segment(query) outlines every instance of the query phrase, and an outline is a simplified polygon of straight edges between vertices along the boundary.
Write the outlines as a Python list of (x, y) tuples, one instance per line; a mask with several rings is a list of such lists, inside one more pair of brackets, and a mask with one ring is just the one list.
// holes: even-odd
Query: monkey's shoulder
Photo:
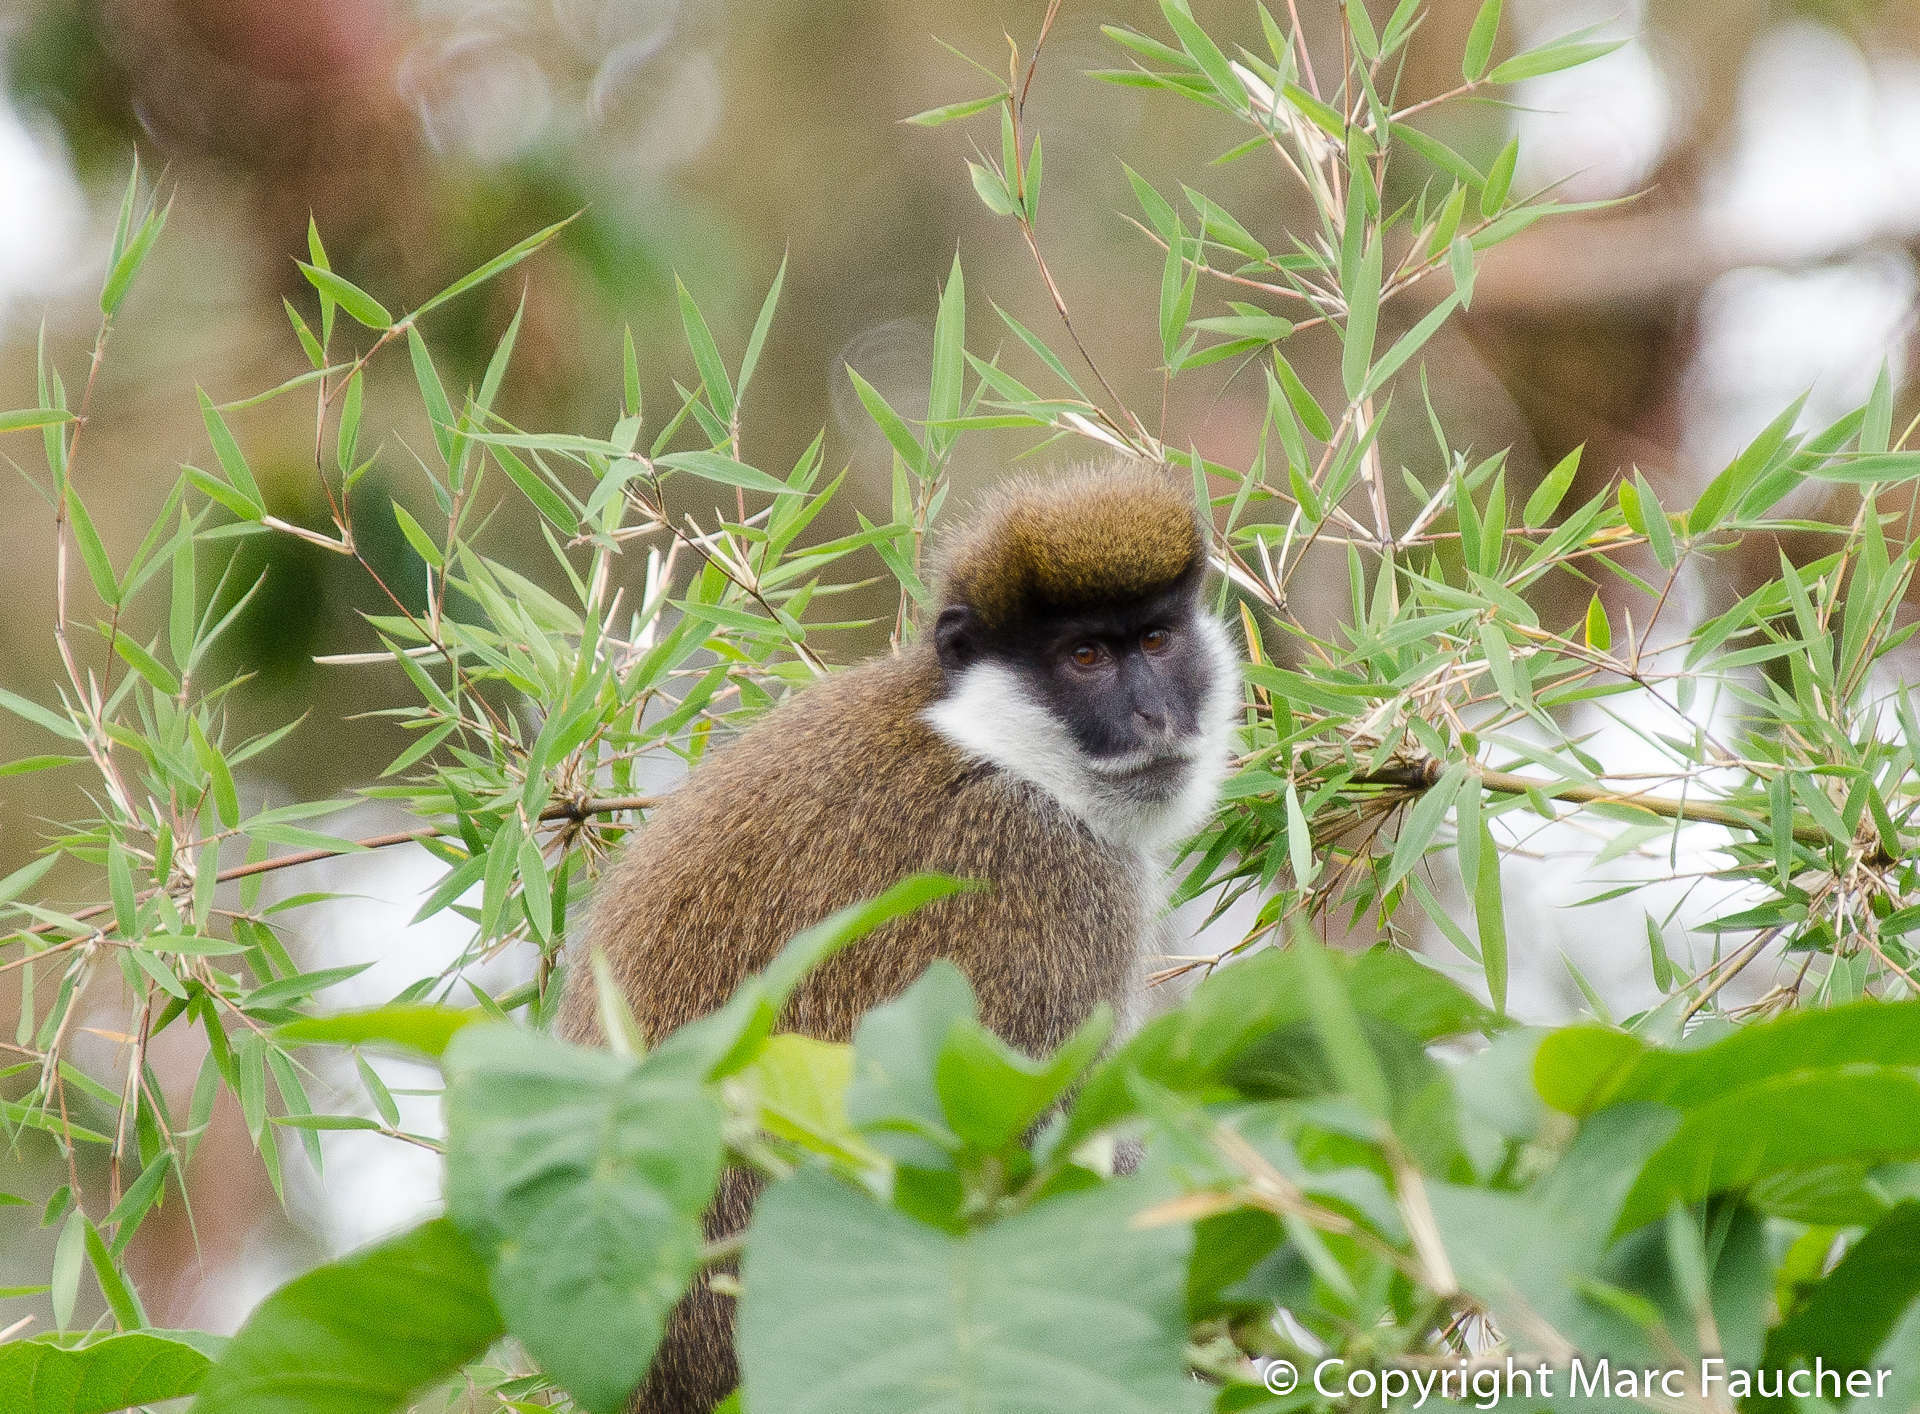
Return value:
[(646, 834), (724, 829), (738, 847), (746, 837), (772, 834), (843, 839), (850, 833), (897, 837), (908, 821), (945, 821), (943, 833), (991, 815), (1004, 831), (1023, 815), (1051, 813), (1048, 802), (1035, 799), (986, 764), (965, 755), (930, 725), (923, 713), (939, 698), (944, 682), (931, 653), (913, 650), (832, 674), (804, 688), (706, 761), (657, 809)]
[[(821, 1035), (845, 1036), (857, 1012), (906, 986), (936, 956), (952, 957), (972, 975), (987, 1014), (1023, 1044), (1041, 1048), (1057, 1040), (1039, 1021), (1086, 1011), (1046, 1001), (1067, 988), (1092, 987), (1099, 996), (1118, 995), (1144, 918), (1139, 863), (1099, 842), (1065, 807), (1037, 787), (963, 754), (921, 718), (942, 687), (938, 663), (906, 657), (862, 665), (811, 685), (705, 762), (653, 812), (600, 884), (589, 935), (605, 949), (648, 1034), (660, 1034), (721, 1004), (746, 973), (765, 965), (791, 935), (846, 905), (874, 896), (912, 873), (943, 872), (984, 885), (886, 927), (887, 942), (859, 949), (796, 999), (795, 1025)], [(996, 977), (983, 958), (1012, 950), (1043, 959), (1022, 983)], [(593, 1034), (589, 988), (570, 987), (568, 1034)], [(857, 1007), (828, 995), (842, 985)]]
[[(819, 786), (824, 776), (870, 778), (879, 770), (897, 778), (937, 780), (951, 773), (954, 753), (937, 739), (921, 716), (942, 691), (942, 674), (931, 654), (915, 649), (896, 657), (879, 658), (829, 675), (805, 687), (750, 727), (737, 741), (722, 749), (704, 770), (730, 779), (710, 782), (717, 787), (737, 781), (784, 789)], [(847, 770), (848, 763), (867, 762), (868, 770)]]
[(1050, 870), (1085, 887), (1131, 876), (1136, 862), (1099, 843), (1053, 796), (963, 752), (924, 719), (944, 685), (932, 654), (911, 650), (834, 674), (802, 690), (704, 763), (654, 813), (629, 850), (621, 872), (650, 879), (650, 890), (708, 892), (725, 880), (758, 879), (768, 895), (791, 891), (812, 876), (875, 893), (904, 874), (930, 868), (986, 876)]

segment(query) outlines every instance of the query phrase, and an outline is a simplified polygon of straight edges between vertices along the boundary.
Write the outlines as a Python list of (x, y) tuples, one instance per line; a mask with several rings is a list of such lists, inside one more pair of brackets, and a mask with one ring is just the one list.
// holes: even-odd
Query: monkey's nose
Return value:
[(1144, 732), (1155, 735), (1164, 735), (1169, 731), (1170, 721), (1167, 711), (1157, 708), (1137, 707), (1132, 711), (1136, 726)]

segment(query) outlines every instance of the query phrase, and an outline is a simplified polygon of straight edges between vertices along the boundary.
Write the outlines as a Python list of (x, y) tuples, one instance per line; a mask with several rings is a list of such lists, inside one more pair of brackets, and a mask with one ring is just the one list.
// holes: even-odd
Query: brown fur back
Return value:
[[(829, 961), (795, 994), (783, 1022), (788, 1028), (830, 1040), (848, 1040), (861, 1013), (901, 992), (936, 958), (949, 958), (970, 977), (988, 1027), (1032, 1054), (1055, 1048), (1100, 1000), (1120, 1005), (1132, 985), (1139, 941), (1149, 921), (1137, 861), (1100, 843), (1045, 793), (962, 756), (919, 717), (941, 690), (941, 670), (925, 645), (824, 679), (764, 718), (663, 803), (603, 880), (587, 932), (587, 947), (601, 949), (649, 1041), (720, 1006), (745, 977), (765, 966), (794, 933), (914, 872), (933, 870), (983, 881), (985, 890), (945, 898), (878, 930)], [(644, 1414), (702, 1414), (733, 1386), (731, 1304), (701, 1283), (681, 1305), (634, 1408)], [(558, 1028), (572, 1040), (599, 1039), (591, 973), (581, 957), (574, 965)], [(746, 1175), (732, 1173), (708, 1221), (715, 1237), (740, 1230), (749, 1215), (754, 1186)]]

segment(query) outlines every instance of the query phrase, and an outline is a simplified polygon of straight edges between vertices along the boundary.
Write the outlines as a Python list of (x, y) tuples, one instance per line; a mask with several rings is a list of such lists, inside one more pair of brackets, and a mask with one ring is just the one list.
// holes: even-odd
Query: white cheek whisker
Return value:
[(1119, 754), (1087, 758), (1085, 764), (1088, 770), (1099, 776), (1118, 778), (1134, 774), (1147, 767), (1175, 762), (1194, 763), (1199, 759), (1200, 751), (1190, 743), (1184, 742), (1158, 750), (1145, 749)]

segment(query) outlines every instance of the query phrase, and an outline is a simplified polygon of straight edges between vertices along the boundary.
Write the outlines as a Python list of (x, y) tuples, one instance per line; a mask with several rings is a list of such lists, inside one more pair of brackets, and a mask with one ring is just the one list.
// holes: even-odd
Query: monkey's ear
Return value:
[(952, 604), (941, 610), (934, 628), (934, 642), (939, 661), (948, 672), (957, 672), (971, 665), (980, 655), (979, 625), (972, 609), (964, 604)]

